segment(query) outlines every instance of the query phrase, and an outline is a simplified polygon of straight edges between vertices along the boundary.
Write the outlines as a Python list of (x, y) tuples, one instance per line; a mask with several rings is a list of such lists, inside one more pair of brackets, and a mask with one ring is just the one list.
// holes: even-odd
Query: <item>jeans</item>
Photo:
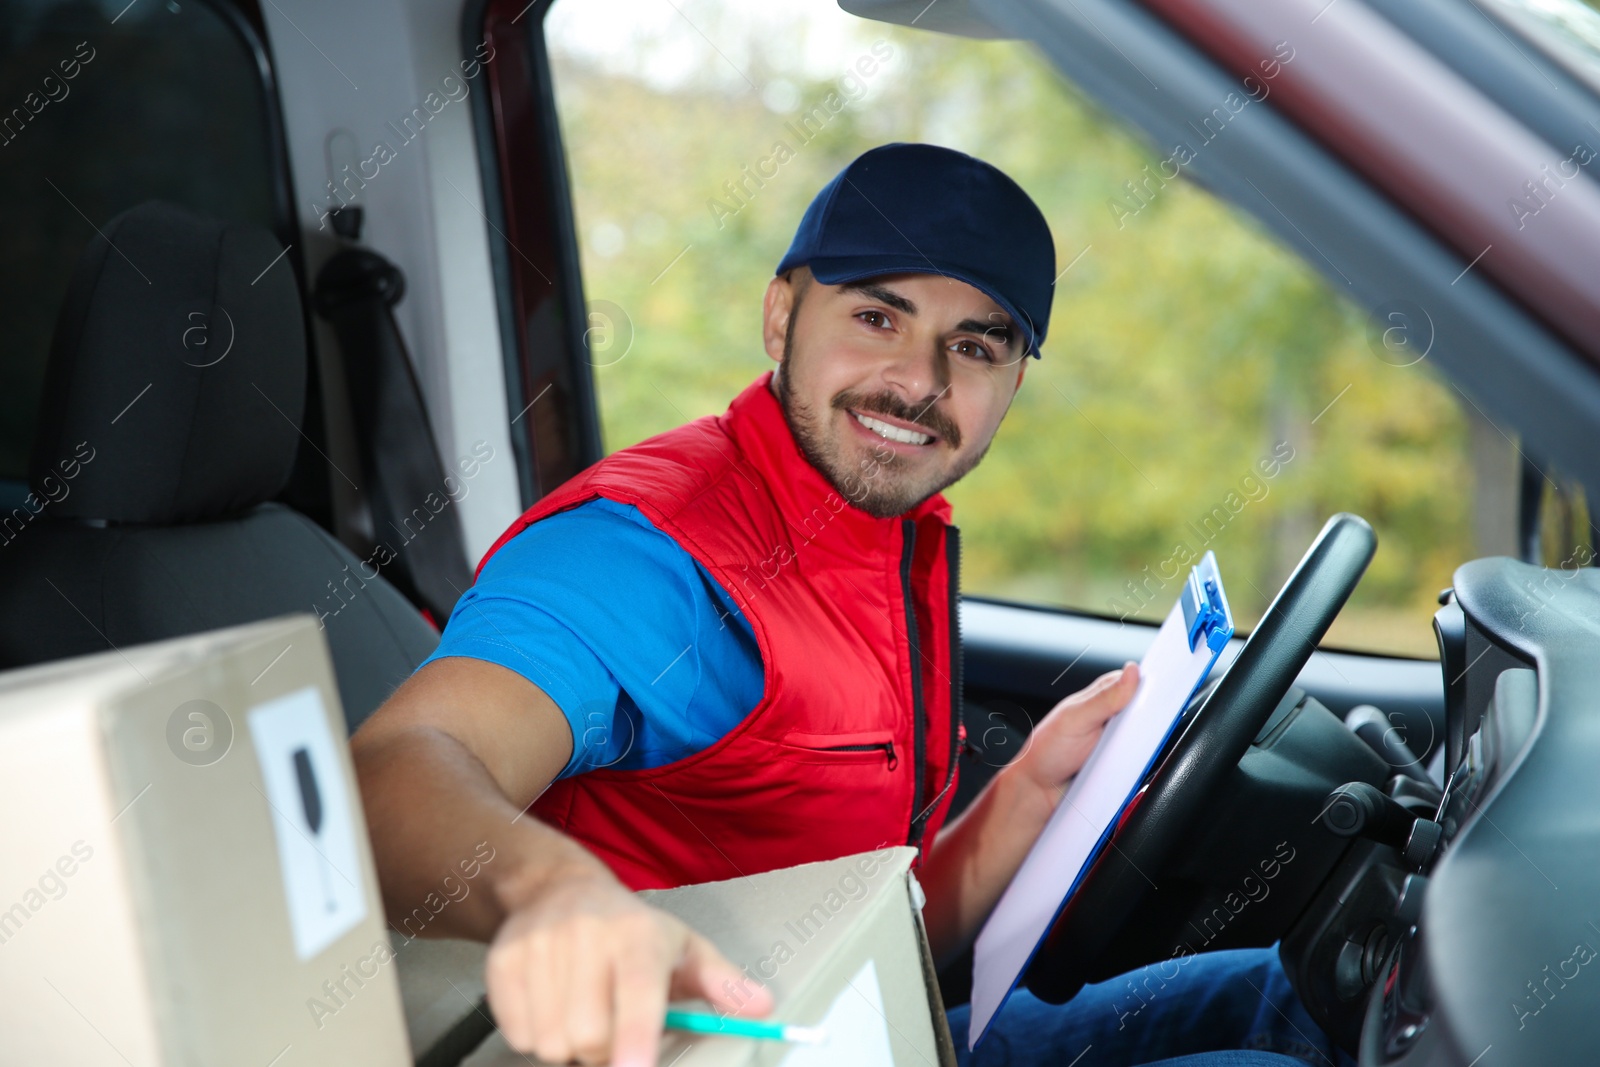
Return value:
[(1021, 988), (1013, 993), (976, 1052), (967, 1051), (969, 1005), (958, 1006), (947, 1013), (960, 1067), (1141, 1067), (1158, 1063), (1163, 1067), (1352, 1067), (1355, 1060), (1336, 1048), (1308, 1014), (1290, 986), (1274, 948), (1213, 951), (1161, 962), (1085, 988), (1065, 1005), (1050, 1005)]

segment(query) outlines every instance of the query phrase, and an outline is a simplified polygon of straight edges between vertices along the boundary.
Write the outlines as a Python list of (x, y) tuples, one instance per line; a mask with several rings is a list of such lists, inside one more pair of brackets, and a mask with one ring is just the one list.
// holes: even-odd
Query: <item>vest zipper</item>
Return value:
[(948, 790), (955, 774), (959, 746), (964, 740), (964, 664), (959, 615), (960, 561), (960, 531), (955, 525), (946, 525), (946, 548), (948, 568), (948, 630), (950, 642), (950, 665), (952, 718), (950, 732), (949, 760), (945, 785), (941, 788), (940, 796)]
[[(920, 812), (915, 814), (909, 843), (917, 844), (927, 821), (953, 784), (960, 747), (964, 739), (963, 652), (960, 634), (959, 609), (960, 540), (958, 527), (946, 524), (946, 533), (948, 631), (950, 644), (949, 668), (951, 685), (948, 759), (945, 779), (939, 791)], [(918, 789), (920, 802), (920, 775)]]
[(914, 740), (913, 787), (913, 798), (907, 844), (918, 847), (926, 817), (921, 813), (923, 777), (926, 754), (925, 717), (921, 669), (921, 653), (911, 578), (916, 535), (915, 520), (902, 520), (904, 542), (900, 570), (900, 576), (905, 610), (912, 690)]
[(885, 751), (888, 767), (891, 771), (898, 766), (898, 760), (893, 741), (881, 743), (852, 744), (827, 746), (816, 751), (868, 751), (881, 749)]

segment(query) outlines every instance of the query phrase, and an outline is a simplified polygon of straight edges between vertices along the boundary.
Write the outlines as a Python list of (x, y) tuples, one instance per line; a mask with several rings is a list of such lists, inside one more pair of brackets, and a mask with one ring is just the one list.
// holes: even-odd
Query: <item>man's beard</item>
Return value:
[[(857, 463), (844, 458), (839, 441), (826, 438), (826, 414), (821, 414), (795, 394), (785, 373), (793, 364), (793, 320), (791, 316), (783, 367), (777, 377), (777, 395), (795, 440), (808, 461), (825, 476), (845, 500), (875, 518), (889, 518), (902, 515), (964, 476), (983, 458), (988, 446), (963, 460), (944, 477), (934, 474), (914, 481), (906, 470), (905, 458), (886, 445), (872, 449), (870, 457)], [(961, 430), (930, 402), (914, 408), (891, 391), (864, 393), (845, 391), (834, 396), (829, 405), (830, 411), (859, 412), (882, 414), (924, 427), (952, 448), (960, 448)]]

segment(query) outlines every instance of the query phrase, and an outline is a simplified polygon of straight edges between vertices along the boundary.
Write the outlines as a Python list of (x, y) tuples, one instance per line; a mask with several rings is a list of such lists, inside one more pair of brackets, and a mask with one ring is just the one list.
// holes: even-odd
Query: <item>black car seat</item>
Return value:
[(347, 723), (353, 731), (435, 646), (438, 635), (386, 580), (303, 514), (270, 500), (284, 488), (300, 442), (306, 371), (305, 327), (294, 274), (274, 237), (261, 227), (207, 219), (169, 204), (152, 201), (115, 217), (87, 247), (72, 277), (53, 340), (30, 465), (31, 495), (24, 506), (0, 515), (0, 668), (22, 666), (298, 612), (316, 612), (329, 643)]

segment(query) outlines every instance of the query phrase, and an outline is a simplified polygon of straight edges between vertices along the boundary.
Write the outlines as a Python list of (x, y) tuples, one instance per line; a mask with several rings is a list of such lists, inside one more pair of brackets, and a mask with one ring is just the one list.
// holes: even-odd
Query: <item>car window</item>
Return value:
[(575, 204), (605, 445), (612, 450), (722, 408), (769, 363), (759, 343), (761, 295), (810, 197), (853, 156), (879, 142), (920, 140), (952, 146), (994, 162), (1028, 190), (1051, 221), (1059, 269), (1049, 337), (982, 465), (948, 492), (963, 531), (965, 592), (1125, 619), (1159, 620), (1174, 602), (1187, 561), (1215, 550), (1241, 627), (1252, 627), (1328, 515), (1346, 509), (1369, 519), (1379, 534), (1378, 556), (1324, 643), (1333, 647), (1433, 657), (1431, 617), (1456, 565), (1480, 554), (1515, 554), (1518, 463), (1514, 436), (1434, 371), (1426, 318), (1398, 305), (1369, 316), (1254, 222), (1182, 177), (1183, 162), (1152, 153), (1057, 76), (1030, 46), (899, 30), (808, 3), (753, 5), (559, 0), (546, 23)]
[(215, 216), (279, 227), (266, 94), (256, 56), (220, 11), (196, 0), (128, 4), (127, 0), (8, 0), (0, 33), (0, 232), (5, 235), (6, 255), (0, 261), (0, 321), (5, 322), (6, 342), (0, 358), (0, 502), (7, 512), (20, 505), (50, 339), (71, 273), (86, 242), (115, 214), (150, 198), (163, 198)]

